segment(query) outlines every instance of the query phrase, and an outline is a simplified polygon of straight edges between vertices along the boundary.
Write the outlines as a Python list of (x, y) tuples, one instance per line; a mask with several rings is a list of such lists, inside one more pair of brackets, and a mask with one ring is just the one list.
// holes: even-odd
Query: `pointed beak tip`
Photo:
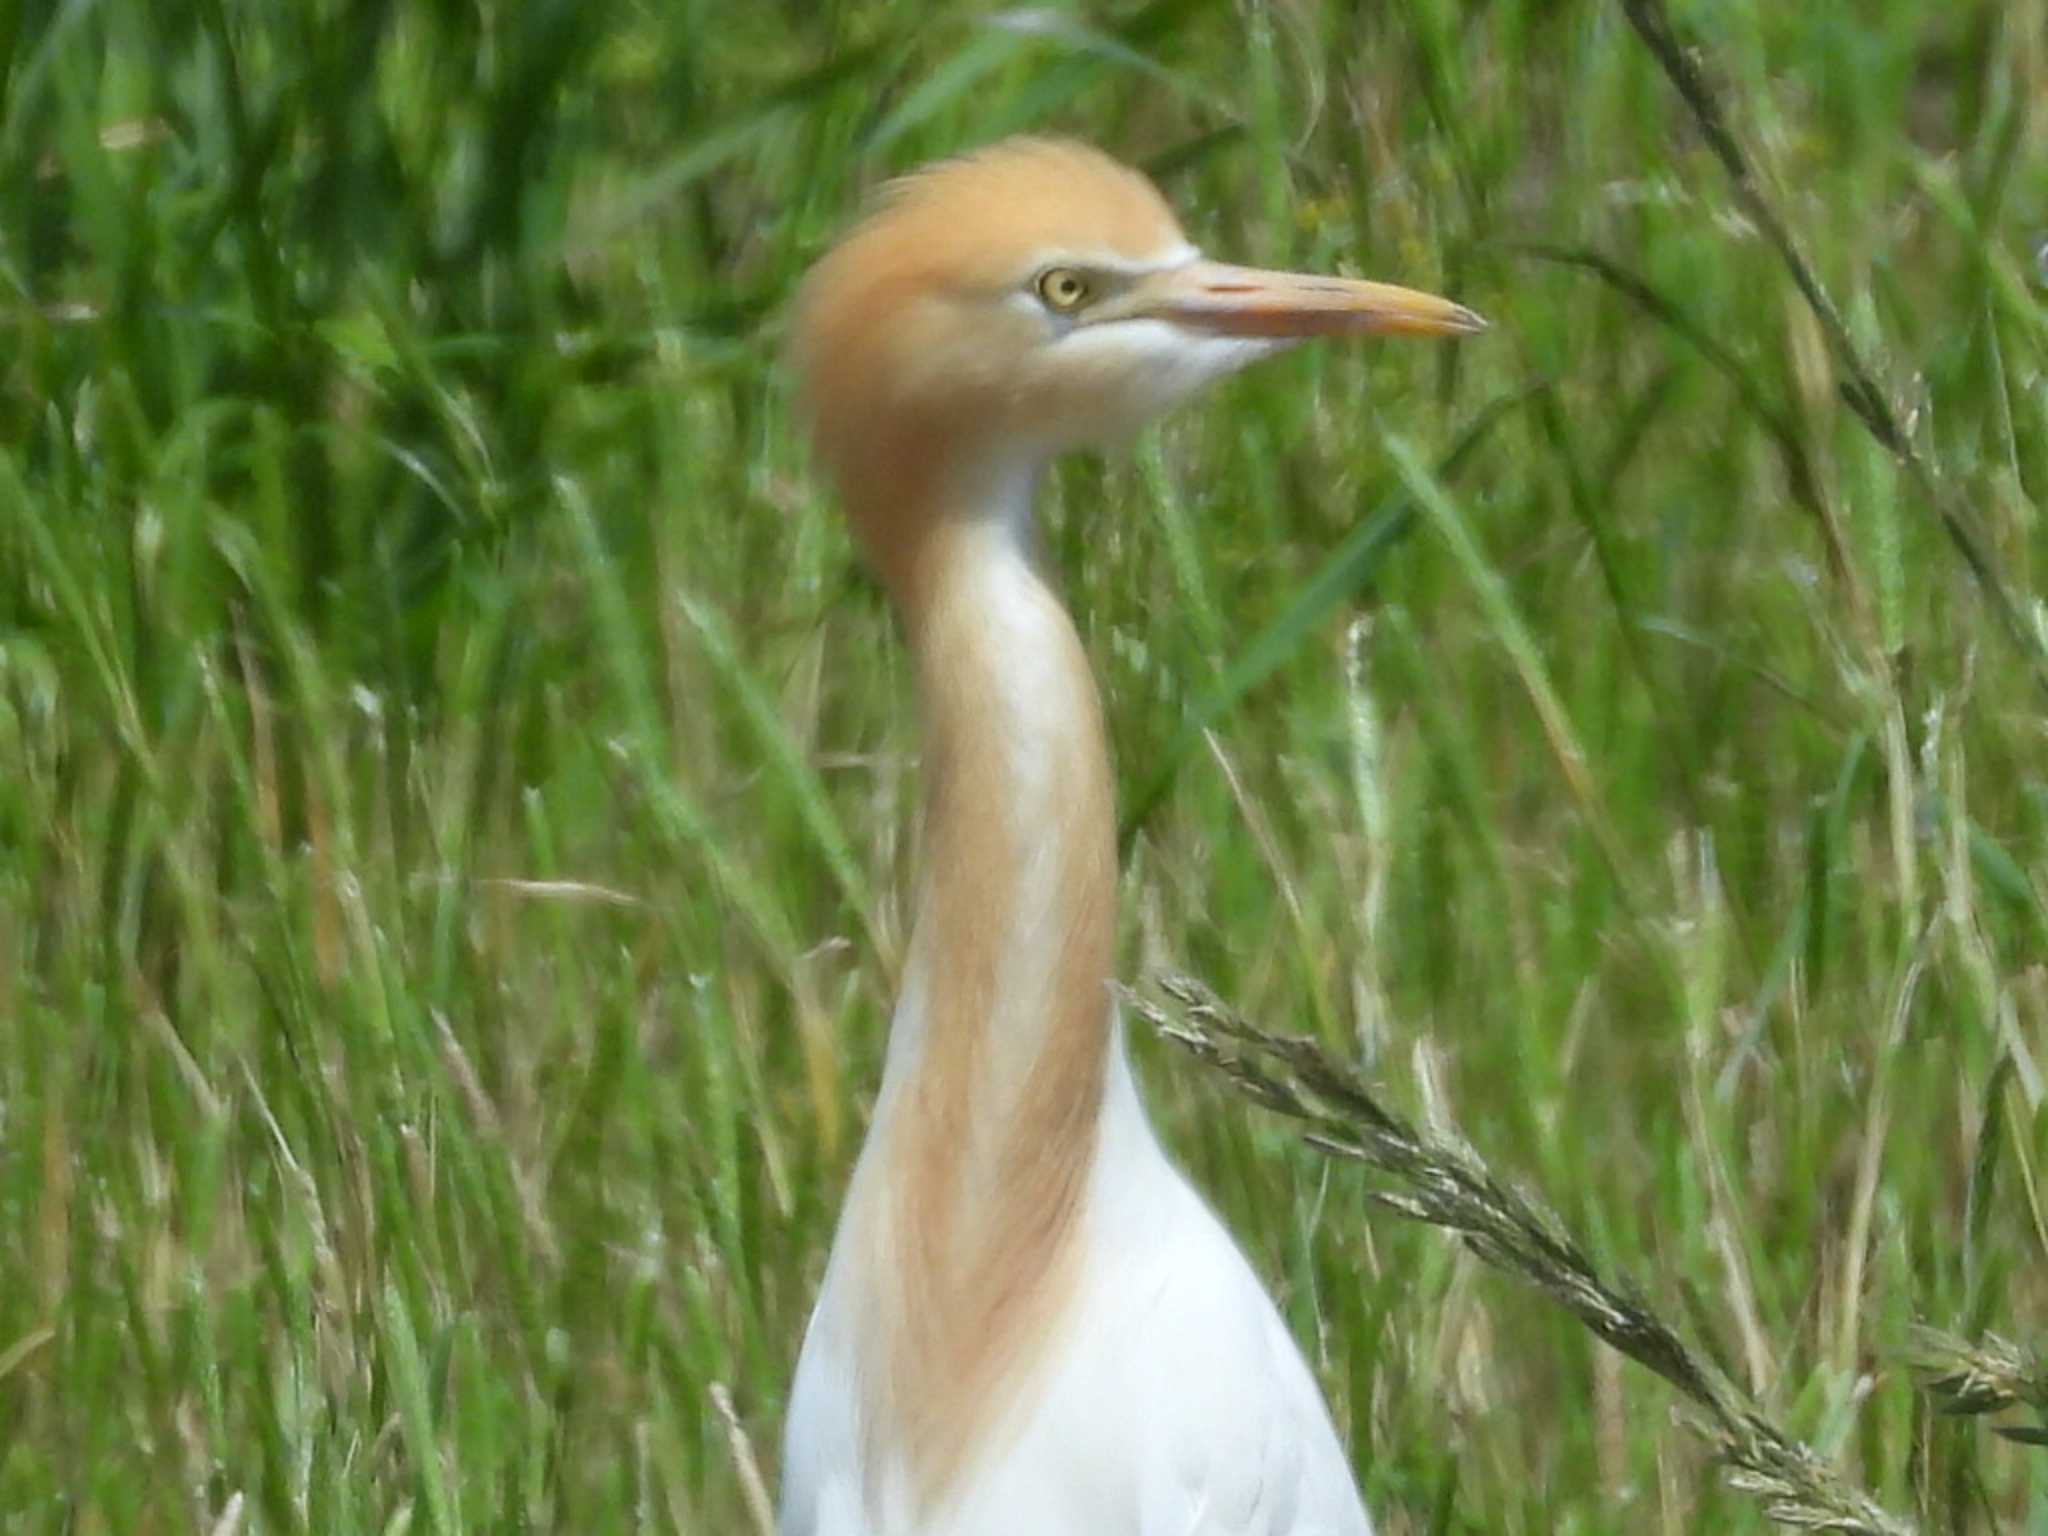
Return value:
[(1489, 322), (1477, 312), (1463, 305), (1453, 305), (1449, 318), (1451, 327), (1456, 334), (1475, 335), (1486, 332), (1490, 327)]

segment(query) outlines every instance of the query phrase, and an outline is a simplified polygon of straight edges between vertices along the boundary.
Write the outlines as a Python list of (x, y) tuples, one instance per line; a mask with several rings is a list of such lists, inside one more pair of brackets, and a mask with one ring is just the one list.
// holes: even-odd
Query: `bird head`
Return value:
[(793, 356), (816, 442), (873, 554), (915, 531), (902, 525), (910, 510), (971, 501), (985, 489), (976, 480), (1032, 466), (1068, 449), (1118, 439), (1216, 378), (1307, 338), (1328, 335), (1463, 335), (1485, 329), (1477, 314), (1445, 299), (1385, 284), (1232, 266), (1206, 259), (1189, 243), (1162, 197), (1145, 177), (1084, 144), (1024, 137), (934, 165), (888, 185), (869, 214), (807, 275), (795, 313)]

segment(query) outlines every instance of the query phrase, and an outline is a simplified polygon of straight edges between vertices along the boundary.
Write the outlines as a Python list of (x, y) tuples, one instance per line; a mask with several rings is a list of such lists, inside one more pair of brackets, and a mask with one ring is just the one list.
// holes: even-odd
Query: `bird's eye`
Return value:
[(1048, 269), (1039, 275), (1035, 284), (1037, 294), (1048, 307), (1058, 312), (1073, 312), (1092, 298), (1092, 287), (1086, 276), (1073, 268), (1056, 267)]

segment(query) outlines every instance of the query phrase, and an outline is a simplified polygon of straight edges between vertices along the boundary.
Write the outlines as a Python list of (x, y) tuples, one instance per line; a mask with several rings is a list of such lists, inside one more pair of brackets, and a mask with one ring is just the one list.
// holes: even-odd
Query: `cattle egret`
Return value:
[(1308, 1368), (1244, 1256), (1156, 1142), (1135, 1090), (1111, 993), (1117, 875), (1110, 770), (1099, 703), (1080, 641), (1033, 549), (1032, 504), (1038, 473), (1055, 454), (1119, 437), (1210, 381), (1312, 336), (1471, 334), (1485, 323), (1464, 306), (1398, 286), (1230, 266), (1202, 257), (1144, 176), (1076, 142), (1022, 138), (902, 178), (807, 277), (796, 311), (793, 355), (817, 449), (913, 648), (924, 736), (924, 839), (909, 950), (873, 1119), (850, 1186), (788, 1405), (781, 1536), (1369, 1536), (1348, 1461)]

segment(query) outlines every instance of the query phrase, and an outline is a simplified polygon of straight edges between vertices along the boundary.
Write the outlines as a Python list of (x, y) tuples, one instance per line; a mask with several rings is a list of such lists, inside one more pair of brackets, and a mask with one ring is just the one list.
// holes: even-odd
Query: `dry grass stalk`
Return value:
[(1309, 1038), (1269, 1033), (1235, 1013), (1197, 980), (1168, 974), (1157, 985), (1178, 1007), (1174, 1013), (1144, 995), (1126, 993), (1128, 1004), (1156, 1030), (1215, 1068), (1256, 1103), (1304, 1123), (1307, 1142), (1330, 1154), (1361, 1161), (1395, 1181), (1396, 1189), (1374, 1191), (1374, 1200), (1396, 1213), (1455, 1232), (1482, 1262), (1523, 1280), (1563, 1307), (1607, 1344), (1661, 1376), (1702, 1411), (1686, 1418), (1724, 1464), (1729, 1485), (1760, 1498), (1767, 1517), (1787, 1527), (1873, 1536), (1908, 1536), (1915, 1528), (1883, 1508), (1762, 1414), (1755, 1402), (1654, 1314), (1632, 1285), (1601, 1272), (1546, 1206), (1497, 1177), (1468, 1145), (1450, 1134), (1422, 1130), (1382, 1104), (1362, 1075)]

